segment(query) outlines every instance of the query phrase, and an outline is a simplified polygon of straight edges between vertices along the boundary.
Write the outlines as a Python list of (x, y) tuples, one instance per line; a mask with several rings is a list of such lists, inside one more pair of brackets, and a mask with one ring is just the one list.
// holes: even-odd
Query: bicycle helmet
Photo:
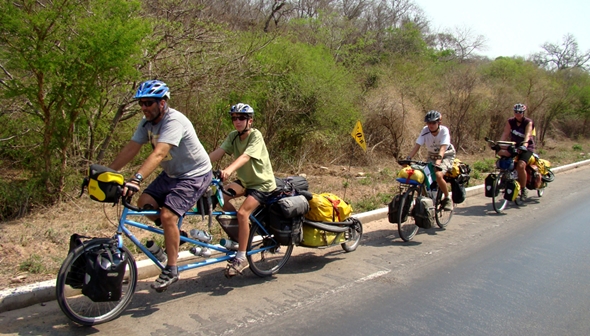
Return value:
[(435, 110), (432, 110), (428, 112), (427, 113), (425, 117), (424, 122), (429, 122), (440, 121), (441, 119), (441, 113)]
[(157, 80), (149, 80), (140, 84), (134, 97), (134, 99), (147, 98), (166, 99), (170, 99), (170, 91), (168, 87), (164, 82)]
[(249, 114), (251, 117), (254, 113), (254, 111), (252, 107), (247, 104), (242, 103), (238, 103), (238, 104), (232, 106), (229, 112), (230, 114), (235, 113), (240, 113)]
[(526, 105), (520, 103), (516, 103), (513, 108), (514, 112), (519, 112), (524, 113), (527, 109)]

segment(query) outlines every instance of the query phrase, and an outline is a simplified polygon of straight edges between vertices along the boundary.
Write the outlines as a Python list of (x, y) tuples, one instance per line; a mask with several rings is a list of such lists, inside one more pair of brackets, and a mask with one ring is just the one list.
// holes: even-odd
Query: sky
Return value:
[(431, 24), (432, 29), (436, 31), (452, 30), (457, 27), (470, 29), (476, 35), (483, 35), (486, 39), (487, 50), (479, 50), (475, 53), (493, 58), (501, 56), (520, 56), (524, 57), (542, 50), (541, 45), (547, 42), (560, 45), (565, 35), (569, 33), (573, 35), (578, 43), (579, 51), (583, 53), (590, 50), (590, 0), (584, 0), (475, 0), (414, 0), (424, 11)]

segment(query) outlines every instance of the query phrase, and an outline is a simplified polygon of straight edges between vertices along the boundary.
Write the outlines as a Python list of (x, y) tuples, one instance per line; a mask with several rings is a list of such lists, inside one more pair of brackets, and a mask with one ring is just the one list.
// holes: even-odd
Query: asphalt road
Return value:
[(262, 279), (248, 272), (242, 277), (229, 280), (223, 277), (223, 264), (182, 274), (182, 279), (164, 294), (149, 291), (149, 281), (142, 281), (130, 306), (117, 320), (90, 328), (74, 326), (61, 312), (55, 301), (0, 314), (0, 333), (13, 335), (88, 334), (99, 333), (125, 335), (223, 335), (227, 334), (246, 335), (275, 334), (290, 335), (590, 335), (589, 310), (590, 274), (589, 248), (590, 168), (579, 168), (558, 175), (541, 199), (533, 196), (523, 207), (510, 206), (504, 215), (494, 214), (489, 200), (482, 195), (471, 197), (458, 208), (446, 231), (436, 230), (421, 231), (411, 243), (403, 243), (397, 236), (396, 227), (385, 220), (364, 223), (366, 232), (359, 250), (346, 254), (338, 247), (327, 249), (298, 248), (281, 273), (272, 278)]

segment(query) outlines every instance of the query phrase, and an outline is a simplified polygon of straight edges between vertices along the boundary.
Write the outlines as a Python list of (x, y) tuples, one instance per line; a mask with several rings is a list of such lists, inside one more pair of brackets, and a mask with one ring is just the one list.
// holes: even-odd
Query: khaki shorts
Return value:
[[(442, 170), (443, 174), (444, 174), (450, 170), (452, 169), (453, 163), (455, 157), (454, 155), (452, 156), (444, 156), (441, 162), (440, 167)], [(437, 160), (429, 159), (429, 162), (431, 162), (434, 164), (436, 161)]]

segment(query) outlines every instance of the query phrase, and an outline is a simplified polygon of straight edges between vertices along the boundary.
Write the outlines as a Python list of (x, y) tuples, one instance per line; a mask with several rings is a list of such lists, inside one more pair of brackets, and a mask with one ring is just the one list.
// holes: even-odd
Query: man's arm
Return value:
[(145, 178), (150, 174), (158, 167), (160, 163), (168, 154), (173, 145), (166, 143), (160, 142), (156, 144), (154, 150), (144, 162), (137, 172)]
[(138, 143), (134, 141), (130, 141), (119, 153), (116, 157), (114, 161), (108, 167), (117, 171), (121, 169), (135, 157), (141, 148), (142, 144)]

